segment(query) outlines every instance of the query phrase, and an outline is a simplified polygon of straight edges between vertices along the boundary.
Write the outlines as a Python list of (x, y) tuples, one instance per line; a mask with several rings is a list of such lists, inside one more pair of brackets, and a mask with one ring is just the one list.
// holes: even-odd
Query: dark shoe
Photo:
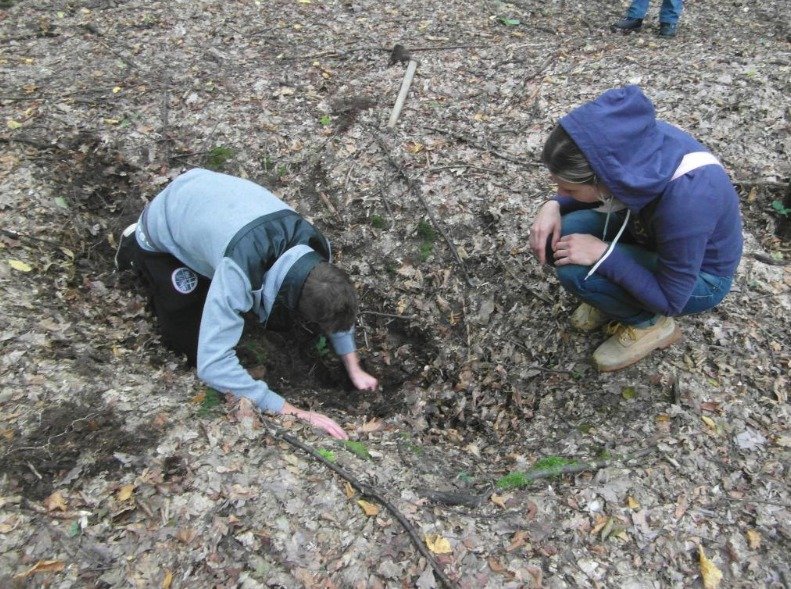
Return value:
[(138, 223), (134, 223), (126, 228), (122, 233), (120, 237), (117, 251), (115, 257), (115, 265), (118, 271), (130, 270), (133, 266), (134, 254), (137, 247), (135, 232)]
[(660, 23), (658, 35), (659, 37), (668, 38), (672, 38), (676, 37), (677, 33), (677, 23)]
[(627, 33), (640, 30), (642, 27), (643, 19), (640, 19), (625, 17), (613, 24), (610, 28), (611, 32), (622, 32)]

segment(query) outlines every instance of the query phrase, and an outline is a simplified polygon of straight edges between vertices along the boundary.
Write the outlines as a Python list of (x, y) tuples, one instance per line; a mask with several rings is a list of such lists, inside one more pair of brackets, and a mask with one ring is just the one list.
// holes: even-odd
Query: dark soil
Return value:
[(5, 451), (0, 458), (0, 471), (9, 474), (12, 491), (37, 500), (45, 498), (63, 483), (64, 478), (70, 481), (101, 474), (109, 476), (128, 467), (118, 454), (127, 454), (140, 458), (158, 440), (157, 434), (149, 429), (126, 430), (123, 420), (111, 409), (103, 405), (98, 395), (91, 395), (79, 402), (69, 402), (45, 409), (36, 417), (37, 425), (29, 433), (20, 435)]

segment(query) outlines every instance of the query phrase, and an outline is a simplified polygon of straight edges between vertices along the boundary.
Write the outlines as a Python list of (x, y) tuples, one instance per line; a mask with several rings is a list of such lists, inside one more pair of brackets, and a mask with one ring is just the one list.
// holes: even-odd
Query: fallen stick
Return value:
[(417, 61), (410, 59), (402, 83), (399, 93), (388, 123), (387, 128), (393, 128), (396, 124), (402, 109), (413, 79), (417, 66)]
[(371, 486), (361, 482), (340, 467), (329, 461), (318, 452), (294, 437), (273, 426), (267, 418), (260, 416), (266, 426), (267, 433), (273, 438), (284, 441), (293, 446), (302, 450), (347, 481), (362, 494), (378, 501), (386, 508), (401, 525), (408, 534), (414, 545), (432, 568), (444, 585), (450, 589), (458, 586), (445, 573), (419, 536), (416, 530), (398, 509)]
[(433, 226), (444, 238), (457, 264), (461, 270), (468, 285), (472, 287), (472, 282), (465, 265), (458, 253), (455, 246), (445, 230), (439, 223), (425, 198), (422, 194), (416, 182), (409, 176), (401, 165), (392, 154), (389, 146), (383, 137), (374, 130), (374, 133), (378, 144), (384, 153), (387, 159), (390, 164), (407, 185), (407, 187), (413, 194), (422, 203)]

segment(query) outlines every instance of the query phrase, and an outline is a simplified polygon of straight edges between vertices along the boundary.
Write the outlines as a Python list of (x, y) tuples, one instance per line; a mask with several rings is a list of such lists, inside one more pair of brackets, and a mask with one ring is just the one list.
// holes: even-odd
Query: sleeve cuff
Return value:
[(280, 413), (285, 403), (285, 399), (276, 393), (268, 389), (265, 393), (258, 395), (251, 396), (249, 397), (260, 410), (273, 413)]
[(356, 351), (356, 347), (354, 333), (354, 326), (350, 330), (333, 333), (329, 335), (330, 342), (335, 352), (339, 357)]

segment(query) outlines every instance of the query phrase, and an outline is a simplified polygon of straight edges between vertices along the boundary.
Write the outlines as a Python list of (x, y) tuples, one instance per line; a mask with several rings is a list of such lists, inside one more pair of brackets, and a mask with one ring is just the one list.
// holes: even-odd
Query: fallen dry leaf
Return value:
[(12, 531), (18, 527), (22, 520), (19, 516), (8, 516), (0, 525), (0, 534), (6, 534)]
[(367, 501), (361, 499), (357, 501), (357, 502), (367, 517), (379, 515), (380, 509), (378, 506)]
[(176, 534), (176, 538), (184, 544), (188, 545), (198, 536), (198, 531), (193, 528), (183, 528), (178, 530)]
[(62, 511), (66, 511), (68, 507), (66, 502), (63, 496), (59, 491), (55, 491), (43, 501), (44, 505), (48, 511), (53, 511), (57, 510)]
[(723, 576), (722, 572), (717, 568), (715, 564), (706, 557), (703, 547), (699, 544), (699, 555), (700, 567), (703, 583), (705, 589), (716, 589), (718, 588)]
[(363, 424), (360, 429), (361, 432), (368, 433), (381, 430), (383, 427), (383, 422), (376, 418), (374, 418), (369, 421)]
[(152, 421), (152, 426), (157, 429), (161, 429), (168, 424), (169, 418), (166, 413), (158, 413)]
[(161, 585), (161, 589), (170, 589), (173, 579), (173, 575), (172, 571), (168, 570), (166, 572)]
[(25, 578), (39, 572), (59, 572), (65, 569), (65, 562), (58, 560), (39, 560), (33, 567), (22, 573), (17, 574), (14, 578)]
[(610, 522), (610, 518), (604, 515), (598, 515), (596, 518), (596, 522), (594, 526), (589, 533), (592, 535), (596, 535)]
[(747, 530), (746, 534), (750, 548), (756, 550), (760, 547), (762, 538), (758, 532), (754, 530)]
[(117, 500), (123, 502), (128, 500), (132, 497), (134, 493), (135, 485), (133, 484), (129, 484), (122, 486), (119, 490), (117, 494)]
[(505, 572), (506, 568), (497, 558), (492, 556), (487, 561), (489, 566), (492, 571), (496, 573), (500, 573)]
[(490, 501), (494, 504), (504, 509), (506, 508), (506, 500), (510, 499), (510, 495), (498, 495), (495, 493), (493, 493), (490, 498)]
[(24, 272), (26, 273), (31, 271), (32, 267), (28, 264), (19, 260), (11, 259), (7, 261), (9, 265), (14, 269), (18, 271)]
[(709, 401), (705, 401), (700, 404), (700, 409), (711, 412), (720, 412), (720, 403), (716, 402)]
[(448, 540), (439, 534), (433, 534), (431, 535), (426, 535), (424, 539), (426, 544), (430, 551), (436, 554), (448, 554), (452, 553), (452, 549)]
[(528, 534), (525, 530), (518, 530), (511, 539), (509, 545), (506, 549), (506, 552), (510, 552), (525, 545)]

